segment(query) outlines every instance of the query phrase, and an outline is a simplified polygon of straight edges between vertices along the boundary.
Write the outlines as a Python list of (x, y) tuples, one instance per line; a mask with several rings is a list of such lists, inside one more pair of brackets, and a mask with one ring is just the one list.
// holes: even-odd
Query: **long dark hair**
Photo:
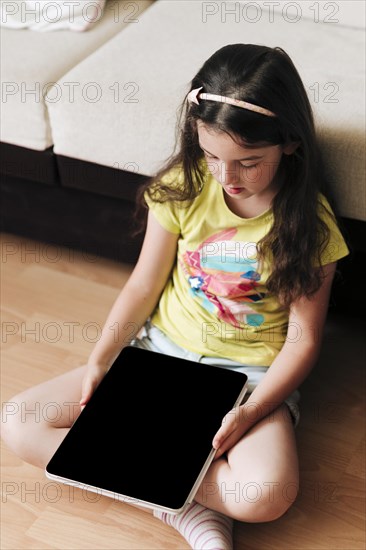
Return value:
[[(312, 110), (303, 83), (292, 61), (283, 49), (247, 44), (236, 44), (223, 47), (214, 53), (203, 65), (191, 82), (190, 89), (203, 87), (202, 91), (243, 100), (265, 108), (275, 113), (275, 118), (219, 102), (211, 101), (200, 101), (198, 105), (184, 101), (181, 106), (177, 137), (178, 151), (174, 153), (161, 170), (140, 191), (141, 202), (145, 192), (153, 201), (192, 201), (201, 191), (207, 172), (202, 161), (203, 153), (198, 144), (197, 119), (214, 130), (227, 133), (236, 140), (247, 146), (263, 143), (275, 145), (297, 143), (297, 150), (292, 155), (283, 155), (276, 176), (281, 178), (281, 186), (272, 203), (274, 221), (270, 231), (258, 244), (259, 260), (271, 256), (273, 268), (267, 283), (268, 290), (277, 296), (283, 307), (289, 307), (292, 302), (302, 296), (310, 296), (320, 287), (322, 280), (322, 270), (313, 268), (316, 264), (321, 266), (320, 257), (329, 240), (329, 229), (320, 216), (321, 208), (326, 208), (319, 202), (319, 192), (325, 194), (325, 178), (321, 156), (316, 138)], [(161, 180), (172, 168), (180, 165), (183, 177), (179, 185), (163, 184)]]

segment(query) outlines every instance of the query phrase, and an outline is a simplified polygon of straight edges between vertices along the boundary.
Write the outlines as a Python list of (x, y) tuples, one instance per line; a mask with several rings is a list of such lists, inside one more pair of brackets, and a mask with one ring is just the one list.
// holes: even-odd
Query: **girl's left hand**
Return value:
[(228, 412), (223, 419), (222, 424), (220, 428), (215, 435), (213, 439), (213, 447), (218, 450), (215, 455), (215, 460), (221, 456), (238, 442), (250, 426), (245, 421), (245, 415), (243, 406), (239, 406)]

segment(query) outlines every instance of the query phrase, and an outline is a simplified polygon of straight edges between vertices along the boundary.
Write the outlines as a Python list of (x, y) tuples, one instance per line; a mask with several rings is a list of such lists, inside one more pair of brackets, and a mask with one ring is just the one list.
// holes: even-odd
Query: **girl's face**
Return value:
[(273, 182), (283, 154), (292, 154), (294, 146), (270, 145), (262, 145), (247, 147), (238, 144), (227, 133), (215, 131), (198, 119), (197, 125), (199, 144), (204, 153), (209, 171), (222, 186), (227, 195), (236, 200), (247, 199), (251, 197), (264, 198), (272, 198), (278, 190), (278, 185)]

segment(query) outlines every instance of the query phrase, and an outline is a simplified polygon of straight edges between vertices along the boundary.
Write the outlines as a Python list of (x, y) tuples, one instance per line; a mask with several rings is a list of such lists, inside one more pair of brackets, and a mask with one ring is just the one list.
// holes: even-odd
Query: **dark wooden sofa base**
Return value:
[(142, 237), (132, 237), (134, 204), (129, 202), (69, 188), (47, 186), (41, 183), (2, 176), (1, 185), (1, 231), (14, 234), (27, 236), (33, 239), (74, 249), (124, 262), (132, 263), (136, 261), (141, 247)]
[(34, 239), (67, 247), (125, 262), (134, 263), (138, 256), (142, 242), (142, 235), (134, 235), (137, 225), (134, 221), (135, 202), (137, 189), (147, 178), (142, 175), (106, 167), (92, 163), (55, 155), (52, 148), (41, 152), (5, 143), (0, 143), (1, 231), (27, 236)]

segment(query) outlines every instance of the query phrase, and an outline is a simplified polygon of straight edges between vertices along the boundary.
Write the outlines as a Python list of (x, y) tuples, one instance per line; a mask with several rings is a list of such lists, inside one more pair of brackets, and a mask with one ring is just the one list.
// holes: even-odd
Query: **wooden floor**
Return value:
[[(364, 406), (365, 328), (359, 320), (333, 317), (328, 319), (322, 354), (319, 363), (302, 388), (302, 419), (297, 431), (301, 471), (301, 492), (296, 502), (283, 518), (268, 524), (234, 524), (234, 550), (302, 550), (331, 549), (353, 550), (365, 548), (365, 515), (364, 500), (365, 488), (364, 447), (365, 441)], [(1, 240), (2, 402), (9, 400), (16, 392), (85, 363), (94, 345), (98, 327), (102, 327), (111, 306), (130, 272), (131, 267), (100, 258), (4, 234)], [(144, 511), (110, 499), (50, 482), (42, 471), (23, 462), (2, 444), (2, 457), (1, 549), (29, 549), (184, 549), (189, 547), (179, 535)]]

